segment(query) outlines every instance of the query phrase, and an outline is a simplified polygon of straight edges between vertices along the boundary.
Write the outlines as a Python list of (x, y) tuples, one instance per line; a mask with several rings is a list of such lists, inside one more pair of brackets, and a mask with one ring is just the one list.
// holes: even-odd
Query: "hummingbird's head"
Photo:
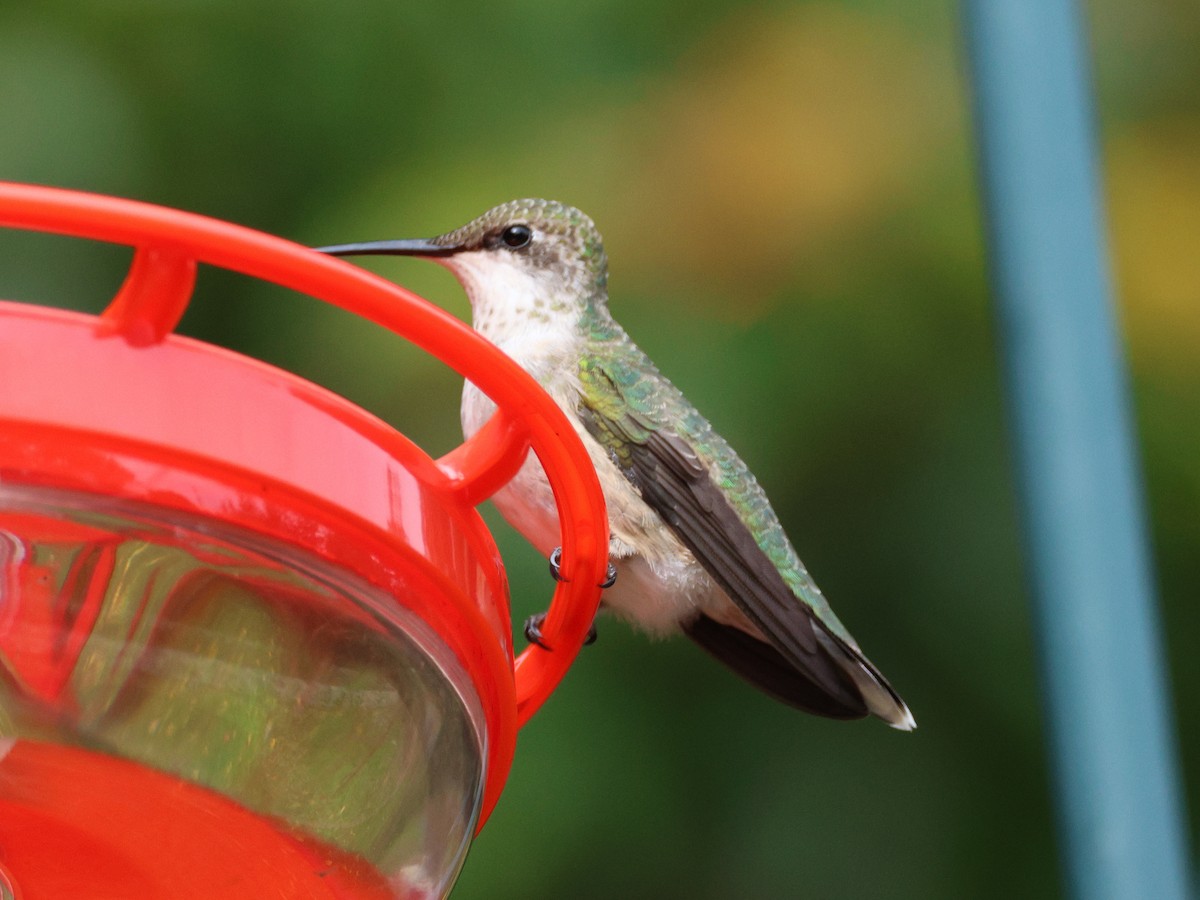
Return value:
[(538, 318), (563, 315), (577, 316), (605, 305), (607, 265), (601, 237), (592, 220), (578, 209), (553, 201), (527, 198), (498, 205), (462, 227), (430, 239), (380, 241), (318, 248), (321, 252), (341, 256), (364, 255), (400, 255), (429, 257), (450, 269), (463, 286), (471, 302), (477, 327), (494, 318), (526, 314)]

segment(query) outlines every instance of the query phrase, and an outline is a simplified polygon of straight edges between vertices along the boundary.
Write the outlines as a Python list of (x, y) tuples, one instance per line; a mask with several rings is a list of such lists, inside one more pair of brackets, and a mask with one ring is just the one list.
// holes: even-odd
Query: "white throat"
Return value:
[[(517, 266), (498, 261), (482, 252), (466, 252), (449, 257), (442, 261), (456, 276), (465, 289), (472, 307), (472, 323), (475, 330), (494, 343), (531, 375), (560, 403), (579, 390), (577, 364), (582, 352), (582, 336), (578, 326), (579, 310), (554, 292), (550, 279)], [(495, 409), (490, 401), (469, 383), (464, 390), (463, 425), (468, 436), (482, 425)]]
[(467, 252), (447, 258), (444, 263), (456, 276), (465, 289), (472, 307), (472, 324), (477, 331), (497, 345), (542, 382), (541, 370), (564, 360), (578, 358), (578, 308), (557, 293), (551, 279), (517, 265), (512, 265), (481, 252)]

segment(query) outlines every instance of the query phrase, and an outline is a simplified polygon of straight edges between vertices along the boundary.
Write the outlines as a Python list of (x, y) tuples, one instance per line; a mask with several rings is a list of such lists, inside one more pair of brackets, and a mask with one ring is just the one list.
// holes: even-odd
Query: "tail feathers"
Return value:
[(753, 685), (783, 703), (813, 714), (838, 719), (858, 719), (873, 714), (899, 730), (913, 730), (915, 722), (908, 708), (875, 667), (858, 652), (817, 628), (818, 650), (807, 659), (809, 671), (794, 666), (774, 646), (734, 626), (723, 624), (702, 615), (682, 628), (685, 634), (703, 649)]
[(822, 630), (817, 628), (818, 642), (831, 656), (839, 659), (842, 669), (850, 676), (871, 713), (898, 730), (911, 731), (917, 729), (915, 719), (906, 704), (878, 669), (856, 648), (848, 647)]

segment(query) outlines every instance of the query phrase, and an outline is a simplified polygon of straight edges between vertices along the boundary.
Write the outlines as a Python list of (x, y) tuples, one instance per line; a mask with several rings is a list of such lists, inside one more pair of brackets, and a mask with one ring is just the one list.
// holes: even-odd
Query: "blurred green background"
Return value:
[[(905, 736), (874, 722), (839, 724), (799, 715), (746, 688), (683, 640), (654, 643), (611, 621), (521, 739), (508, 789), (469, 858), (454, 898), (996, 898), (1060, 896), (1038, 696), (986, 282), (955, 4), (933, 0), (733, 4), (699, 0), (519, 0), (506, 4), (53, 0), (0, 6), (0, 177), (130, 196), (233, 220), (308, 243), (433, 235), (513, 196), (552, 196), (588, 210), (608, 238), (613, 312), (740, 451), (765, 485), (802, 555), (847, 625), (911, 704), (921, 729)], [(1089, 5), (1116, 274), (1128, 339), (1172, 676), (1193, 826), (1200, 810), (1200, 610), (1200, 12), (1192, 0), (1098, 1)], [(309, 299), (207, 270), (181, 330), (286, 366), (365, 405), (439, 454), (457, 442), (458, 379), (398, 340)], [(120, 281), (129, 251), (60, 238), (0, 233), (0, 297), (100, 310)], [(543, 562), (497, 521), (518, 620), (544, 606), (552, 590)], [(421, 261), (381, 260), (369, 265), (466, 317), (466, 302), (448, 273)]]

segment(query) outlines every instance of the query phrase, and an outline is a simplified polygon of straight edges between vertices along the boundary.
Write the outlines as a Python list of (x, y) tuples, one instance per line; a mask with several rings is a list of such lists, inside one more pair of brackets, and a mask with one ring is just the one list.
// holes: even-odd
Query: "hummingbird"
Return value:
[[(462, 227), (432, 238), (376, 241), (317, 248), (334, 256), (397, 255), (429, 258), (448, 268), (463, 287), (471, 306), (473, 327), (529, 372), (564, 411), (587, 448), (605, 497), (610, 523), (610, 573), (600, 606), (657, 637), (681, 632), (750, 683), (784, 703), (813, 714), (844, 720), (874, 715), (901, 731), (916, 728), (908, 707), (840, 622), (794, 550), (759, 483), (729, 444), (636, 345), (608, 311), (607, 260), (600, 233), (587, 214), (559, 202), (527, 198), (498, 205)], [(560, 531), (554, 498), (540, 461), (531, 453), (510, 483), (492, 498), (502, 515), (555, 565)], [(471, 437), (496, 411), (493, 402), (469, 381), (464, 386), (461, 414), (464, 435)], [(539, 639), (536, 617), (526, 629), (531, 640)]]

